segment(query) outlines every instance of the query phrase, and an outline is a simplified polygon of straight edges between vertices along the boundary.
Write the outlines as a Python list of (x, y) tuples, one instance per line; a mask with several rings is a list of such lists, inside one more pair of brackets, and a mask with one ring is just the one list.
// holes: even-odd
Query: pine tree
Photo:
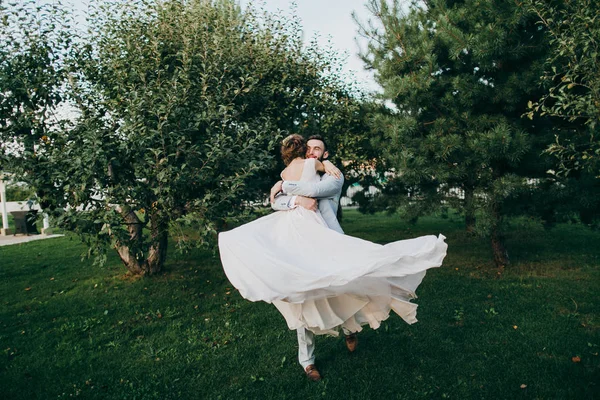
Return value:
[[(361, 33), (371, 41), (363, 57), (367, 65), (375, 70), (377, 80), (384, 90), (383, 98), (395, 104), (396, 111), (376, 116), (376, 120), (384, 133), (379, 146), (381, 153), (395, 172), (383, 189), (380, 200), (389, 210), (403, 206), (413, 219), (427, 212), (453, 205), (464, 212), (467, 228), (489, 235), (497, 267), (504, 267), (508, 262), (503, 233), (506, 216), (512, 212), (528, 209), (520, 203), (518, 209), (514, 207), (516, 199), (532, 198), (531, 191), (541, 190), (545, 185), (537, 184), (551, 166), (549, 157), (541, 154), (553, 138), (543, 119), (533, 122), (523, 117), (529, 100), (540, 97), (539, 78), (547, 55), (545, 29), (537, 24), (535, 15), (518, 2), (486, 0), (436, 0), (421, 2), (382, 1), (370, 0), (369, 7), (375, 18), (367, 24), (361, 24)], [(455, 193), (457, 188), (465, 194), (459, 198)]]

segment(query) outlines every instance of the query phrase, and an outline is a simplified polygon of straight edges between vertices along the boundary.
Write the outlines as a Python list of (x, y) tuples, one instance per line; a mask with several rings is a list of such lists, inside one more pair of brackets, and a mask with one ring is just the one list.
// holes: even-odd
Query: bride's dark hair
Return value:
[(281, 154), (283, 161), (286, 166), (293, 160), (298, 157), (305, 158), (307, 149), (306, 140), (301, 135), (297, 134), (293, 134), (288, 136), (283, 140), (281, 148)]

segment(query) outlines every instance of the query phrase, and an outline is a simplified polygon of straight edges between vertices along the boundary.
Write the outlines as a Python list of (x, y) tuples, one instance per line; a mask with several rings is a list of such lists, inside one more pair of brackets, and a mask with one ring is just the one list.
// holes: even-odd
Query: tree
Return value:
[[(524, 209), (516, 207), (515, 200), (524, 198), (523, 193), (539, 190), (544, 186), (535, 184), (546, 177), (546, 171), (551, 167), (550, 158), (539, 154), (548, 146), (552, 138), (544, 118), (534, 123), (522, 118), (529, 99), (542, 95), (537, 84), (547, 54), (545, 30), (536, 25), (537, 16), (520, 3), (483, 0), (405, 2), (372, 0), (368, 3), (375, 20), (360, 26), (361, 33), (370, 40), (363, 58), (366, 64), (376, 72), (376, 78), (384, 90), (383, 99), (393, 102), (395, 110), (377, 114), (375, 119), (383, 134), (377, 145), (394, 174), (386, 180), (379, 198), (373, 199), (374, 203), (391, 210), (403, 206), (412, 220), (428, 212), (453, 205), (464, 211), (467, 228), (489, 235), (496, 264), (501, 268), (508, 263), (503, 231), (506, 215)], [(453, 193), (458, 189), (464, 192), (464, 200)]]
[[(32, 0), (8, 6), (0, 5), (0, 171), (13, 173), (16, 178), (25, 181), (32, 179), (37, 181), (37, 190), (41, 194), (53, 189), (46, 167), (47, 158), (39, 152), (41, 145), (46, 142), (53, 131), (60, 129), (67, 122), (60, 118), (58, 111), (64, 99), (62, 89), (68, 72), (65, 63), (65, 58), (73, 43), (73, 36), (70, 31), (72, 19), (59, 2), (41, 5)], [(49, 204), (43, 203), (45, 209)]]
[(551, 51), (546, 61), (546, 69), (541, 78), (546, 91), (539, 100), (530, 104), (531, 110), (526, 114), (533, 120), (534, 115), (549, 116), (562, 120), (556, 123), (555, 130), (558, 139), (548, 149), (549, 153), (556, 155), (560, 162), (558, 173), (567, 176), (571, 171), (583, 169), (592, 174), (599, 176), (600, 141), (598, 141), (600, 113), (600, 5), (594, 0), (549, 1), (529, 0), (527, 5), (539, 16), (539, 24), (543, 26), (550, 38), (549, 42)]
[[(64, 89), (77, 112), (74, 126), (49, 132), (39, 145), (37, 153), (47, 161), (44, 169), (54, 190), (41, 194), (42, 200), (52, 205), (59, 224), (80, 234), (90, 247), (90, 253), (102, 254), (108, 246), (116, 249), (124, 265), (134, 274), (154, 274), (160, 271), (166, 258), (170, 232), (181, 245), (214, 242), (216, 231), (243, 218), (251, 211), (247, 206), (263, 198), (276, 177), (278, 141), (289, 132), (310, 132), (311, 127), (328, 136), (335, 136), (335, 122), (355, 106), (349, 100), (349, 89), (331, 72), (331, 56), (314, 48), (304, 49), (298, 22), (252, 10), (244, 12), (231, 0), (174, 0), (158, 1), (142, 0), (133, 3), (122, 1), (101, 3), (88, 17), (89, 31), (78, 40), (67, 63), (69, 74)], [(32, 187), (42, 183), (31, 176)]]

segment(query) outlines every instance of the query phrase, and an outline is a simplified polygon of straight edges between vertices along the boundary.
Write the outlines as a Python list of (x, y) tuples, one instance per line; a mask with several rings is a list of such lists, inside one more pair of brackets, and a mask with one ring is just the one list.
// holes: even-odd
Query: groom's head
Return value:
[(329, 156), (323, 136), (317, 135), (313, 135), (307, 138), (307, 147), (306, 158), (315, 158), (321, 161)]

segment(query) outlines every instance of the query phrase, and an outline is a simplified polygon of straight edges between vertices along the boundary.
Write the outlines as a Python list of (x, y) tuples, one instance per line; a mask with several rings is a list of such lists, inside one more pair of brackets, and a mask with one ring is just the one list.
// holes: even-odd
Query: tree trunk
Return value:
[[(131, 247), (124, 244), (117, 244), (116, 249), (123, 263), (130, 273), (134, 275), (153, 275), (161, 271), (167, 255), (168, 237), (168, 223), (162, 220), (156, 215), (150, 215), (150, 245), (147, 252), (144, 251), (143, 244), (143, 228), (144, 224), (140, 221), (135, 212), (130, 210), (122, 213), (128, 228), (130, 235), (130, 245), (135, 248), (135, 252)], [(147, 257), (142, 256), (146, 253)]]
[(475, 215), (474, 192), (474, 188), (470, 186), (464, 186), (464, 193), (465, 223), (466, 231), (469, 233), (474, 233), (475, 231), (476, 218)]
[(497, 267), (501, 270), (503, 270), (505, 266), (509, 264), (509, 260), (507, 252), (505, 248), (504, 242), (504, 238), (498, 233), (497, 229), (492, 230), (491, 243), (494, 256), (494, 261)]
[(156, 215), (152, 216), (150, 221), (151, 225), (151, 243), (148, 254), (147, 260), (147, 274), (152, 275), (161, 271), (167, 255), (168, 239), (168, 224), (161, 220)]
[(139, 260), (131, 251), (129, 247), (125, 246), (117, 246), (116, 249), (118, 253), (121, 260), (130, 273), (134, 275), (145, 275), (144, 260)]
[[(129, 246), (118, 242), (115, 246), (121, 260), (130, 273), (134, 275), (145, 275), (145, 260), (135, 254)], [(143, 240), (143, 225), (133, 210), (128, 209), (120, 212), (124, 219), (130, 234), (130, 244), (141, 244)]]
[(506, 250), (504, 242), (504, 238), (500, 230), (501, 218), (499, 207), (496, 203), (492, 207), (492, 212), (493, 224), (491, 232), (491, 244), (495, 263), (497, 267), (501, 270), (503, 270), (505, 266), (509, 264), (508, 254)]

